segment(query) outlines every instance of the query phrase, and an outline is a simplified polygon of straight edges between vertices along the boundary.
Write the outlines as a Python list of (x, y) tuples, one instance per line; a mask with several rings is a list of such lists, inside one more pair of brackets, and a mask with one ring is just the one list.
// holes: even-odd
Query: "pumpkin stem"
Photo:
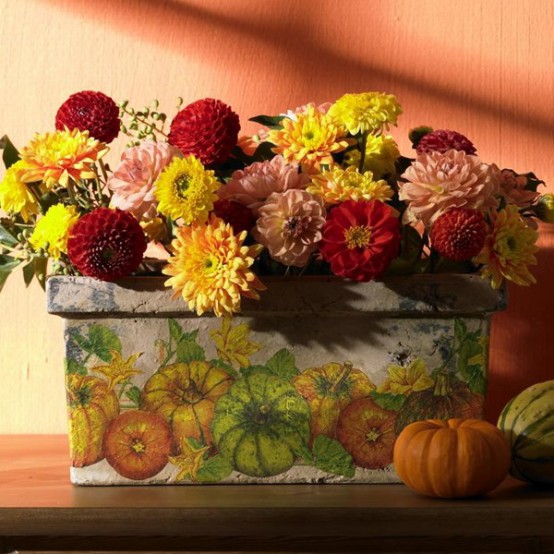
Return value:
[(337, 392), (351, 373), (353, 368), (353, 363), (348, 361), (343, 363), (343, 367), (340, 374), (338, 378), (333, 385), (329, 388), (329, 392), (333, 394)]
[(434, 391), (434, 396), (448, 396), (450, 389), (448, 375), (447, 371), (442, 371), (437, 374), (435, 386)]

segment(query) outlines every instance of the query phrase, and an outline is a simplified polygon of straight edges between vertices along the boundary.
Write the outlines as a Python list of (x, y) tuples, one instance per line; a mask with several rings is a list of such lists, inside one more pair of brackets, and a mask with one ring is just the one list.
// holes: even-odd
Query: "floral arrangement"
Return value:
[[(160, 111), (158, 102), (138, 111), (126, 101), (118, 105), (102, 92), (84, 91), (71, 95), (55, 113), (55, 131), (38, 134), (19, 152), (6, 136), (2, 139), (3, 157), (7, 170), (0, 184), (0, 287), (14, 268), (21, 267), (27, 285), (35, 276), (44, 284), (48, 259), (53, 260), (51, 272), (113, 281), (130, 274), (153, 271), (152, 258), (162, 260), (166, 282), (198, 315), (211, 310), (220, 316), (240, 311), (242, 297), (258, 299), (265, 275), (334, 275), (356, 281), (368, 281), (390, 275), (435, 272), (478, 272), (497, 289), (506, 279), (523, 286), (536, 282), (528, 267), (536, 263), (537, 219), (554, 223), (554, 195), (537, 191), (542, 182), (532, 173), (522, 174), (481, 161), (472, 142), (459, 132), (419, 127), (410, 132), (414, 158), (402, 156), (390, 131), (403, 111), (393, 95), (374, 92), (344, 95), (332, 104), (308, 104), (277, 116), (261, 116), (250, 119), (262, 127), (255, 136), (240, 136), (239, 116), (221, 100), (203, 99), (181, 107), (166, 130), (167, 115)], [(104, 161), (110, 144), (122, 132), (132, 140), (113, 169)]]

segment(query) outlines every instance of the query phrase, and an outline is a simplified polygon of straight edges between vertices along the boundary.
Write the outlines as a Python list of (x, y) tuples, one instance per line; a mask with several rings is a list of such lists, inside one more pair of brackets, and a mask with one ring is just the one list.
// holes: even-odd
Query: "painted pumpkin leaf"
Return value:
[(136, 386), (133, 386), (129, 388), (129, 389), (125, 391), (125, 395), (128, 400), (129, 400), (138, 408), (140, 404), (141, 396), (141, 392), (140, 388)]
[(76, 360), (72, 358), (65, 358), (65, 371), (67, 375), (73, 374), (82, 375), (87, 375), (87, 370), (85, 366), (81, 364)]
[(287, 349), (283, 348), (273, 355), (268, 361), (266, 365), (273, 374), (287, 381), (291, 379), (300, 372), (296, 366), (294, 355)]
[(399, 394), (383, 393), (375, 391), (371, 391), (370, 397), (374, 400), (377, 405), (385, 410), (397, 411), (401, 409), (406, 399), (406, 395)]
[(350, 478), (354, 476), (355, 471), (352, 457), (338, 441), (322, 435), (314, 439), (313, 449), (314, 463), (315, 467), (323, 471)]
[(182, 328), (181, 327), (177, 321), (173, 319), (169, 319), (168, 321), (170, 337), (175, 343), (179, 343), (182, 338), (183, 334)]
[(186, 338), (181, 340), (177, 346), (175, 358), (176, 362), (183, 363), (189, 363), (195, 361), (205, 361), (206, 358), (204, 349), (196, 342), (196, 337), (192, 338)]
[(229, 476), (233, 470), (232, 466), (229, 460), (221, 454), (218, 454), (208, 459), (198, 471), (196, 475), (196, 481), (202, 483), (213, 483), (221, 481)]
[(88, 355), (94, 355), (105, 362), (110, 362), (112, 358), (112, 350), (121, 353), (122, 347), (120, 339), (112, 330), (105, 326), (97, 324), (93, 324), (88, 329), (88, 336), (84, 337), (78, 333), (73, 334), (72, 338), (77, 345)]
[(216, 367), (224, 370), (229, 374), (234, 377), (239, 377), (239, 374), (234, 368), (224, 361), (218, 358), (214, 359), (210, 359), (208, 363), (214, 367)]

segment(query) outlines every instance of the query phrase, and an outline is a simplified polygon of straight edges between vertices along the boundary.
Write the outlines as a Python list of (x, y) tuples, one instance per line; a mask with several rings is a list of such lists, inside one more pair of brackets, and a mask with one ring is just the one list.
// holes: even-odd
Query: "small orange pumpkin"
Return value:
[(507, 440), (495, 426), (483, 420), (471, 419), (455, 419), (443, 420), (433, 419), (412, 423), (401, 432), (396, 441), (394, 451), (394, 463), (397, 474), (407, 486), (425, 495), (446, 498), (458, 498), (474, 496), (487, 493), (500, 484), (507, 475), (510, 464), (510, 450)]

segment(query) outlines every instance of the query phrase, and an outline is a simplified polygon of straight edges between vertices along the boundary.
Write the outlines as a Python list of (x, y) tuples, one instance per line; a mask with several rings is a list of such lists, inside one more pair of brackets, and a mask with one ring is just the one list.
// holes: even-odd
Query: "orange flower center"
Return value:
[(349, 249), (362, 248), (369, 246), (371, 240), (372, 232), (371, 228), (364, 226), (354, 226), (349, 228), (344, 231), (344, 236), (347, 248)]

